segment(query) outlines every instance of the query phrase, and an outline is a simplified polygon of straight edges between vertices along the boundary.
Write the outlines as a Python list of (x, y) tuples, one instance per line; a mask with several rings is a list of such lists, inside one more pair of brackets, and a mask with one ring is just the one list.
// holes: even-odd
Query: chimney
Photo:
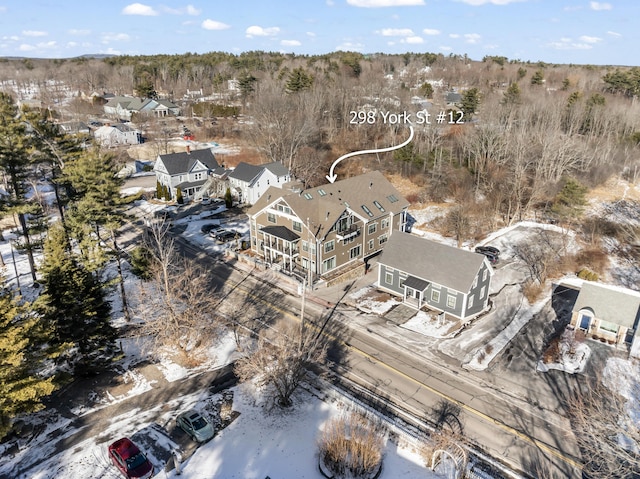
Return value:
[(369, 188), (371, 189), (373, 185), (373, 182), (370, 182)]
[(186, 153), (189, 154), (190, 154), (190, 146), (188, 143), (186, 146)]

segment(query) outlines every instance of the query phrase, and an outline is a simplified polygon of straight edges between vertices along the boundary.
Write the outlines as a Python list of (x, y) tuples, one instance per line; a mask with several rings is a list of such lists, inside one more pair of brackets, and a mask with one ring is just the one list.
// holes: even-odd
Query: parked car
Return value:
[(108, 446), (108, 454), (114, 464), (127, 479), (146, 479), (151, 478), (154, 474), (154, 468), (152, 464), (135, 444), (130, 439), (125, 437), (118, 440)]
[(491, 246), (478, 246), (474, 249), (476, 253), (484, 254), (488, 253), (494, 256), (499, 257), (500, 251), (498, 248)]
[(211, 423), (195, 410), (189, 410), (178, 415), (176, 419), (176, 424), (188, 435), (194, 440), (198, 442), (205, 442), (212, 438), (215, 432)]
[(211, 202), (211, 200), (209, 196), (202, 196), (201, 200), (201, 204), (204, 205), (209, 205)]
[(219, 227), (219, 226), (215, 228), (214, 228), (209, 231), (209, 235), (214, 239), (217, 239), (218, 234), (223, 232), (227, 230), (224, 229)]
[(225, 243), (234, 239), (235, 239), (237, 233), (233, 230), (222, 230), (216, 234), (215, 239), (221, 243)]
[(219, 224), (211, 223), (205, 223), (201, 228), (201, 232), (205, 234), (209, 234), (212, 230), (219, 229)]

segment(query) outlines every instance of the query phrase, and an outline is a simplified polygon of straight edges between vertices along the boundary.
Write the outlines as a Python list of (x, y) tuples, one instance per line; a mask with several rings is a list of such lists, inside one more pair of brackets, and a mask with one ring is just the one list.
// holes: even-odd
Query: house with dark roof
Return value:
[(154, 170), (159, 183), (166, 186), (169, 190), (171, 198), (176, 198), (178, 187), (181, 191), (184, 199), (191, 199), (203, 186), (213, 171), (220, 168), (211, 149), (192, 150), (187, 146), (186, 151), (163, 155), (159, 155), (154, 166)]
[(276, 162), (260, 165), (253, 165), (241, 162), (235, 168), (228, 176), (230, 186), (234, 197), (238, 203), (251, 204), (255, 204), (268, 188), (272, 186), (281, 188), (283, 184), (288, 183), (291, 179), (290, 171), (280, 162)]
[(252, 252), (269, 264), (276, 265), (286, 271), (299, 273), (303, 277), (311, 273), (314, 279), (319, 276), (326, 279), (351, 268), (364, 271), (365, 260), (382, 251), (390, 237), (406, 229), (408, 202), (380, 172), (374, 171), (362, 175), (293, 193), (287, 190), (271, 186), (248, 211), (250, 227)]
[(582, 331), (589, 337), (618, 346), (629, 348), (632, 357), (640, 357), (640, 342), (637, 338), (637, 332), (640, 319), (640, 292), (620, 287), (585, 281), (580, 288), (578, 296), (572, 310), (571, 325), (574, 329)]
[(488, 308), (489, 289), (493, 270), (488, 260), (484, 255), (443, 244), (406, 233), (399, 233), (391, 236), (378, 262), (378, 288), (394, 295), (402, 297), (404, 303), (417, 309), (424, 307), (453, 316), (466, 322), (484, 311)]

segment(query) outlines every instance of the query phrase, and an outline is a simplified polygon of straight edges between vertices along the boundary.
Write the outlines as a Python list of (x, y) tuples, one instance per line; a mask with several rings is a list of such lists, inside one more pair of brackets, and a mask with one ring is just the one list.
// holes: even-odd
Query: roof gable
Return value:
[(415, 236), (408, 233), (394, 232), (390, 237), (382, 253), (379, 263), (389, 266), (407, 273), (415, 277), (447, 287), (459, 292), (465, 293), (469, 292), (478, 274), (486, 260), (483, 255)]
[(229, 175), (229, 178), (231, 178), (251, 184), (257, 179), (264, 170), (264, 166), (252, 165), (247, 163), (241, 162), (235, 168)]
[(193, 150), (189, 152), (182, 152), (163, 155), (159, 155), (159, 159), (166, 169), (169, 175), (173, 175), (184, 174), (191, 171), (196, 162), (201, 162), (207, 169), (212, 170), (219, 168), (219, 166), (211, 149), (204, 149), (200, 150)]
[(585, 281), (582, 286), (573, 309), (576, 312), (588, 308), (593, 311), (595, 318), (630, 328), (635, 329), (637, 323), (640, 318), (640, 293), (636, 291), (618, 287)]

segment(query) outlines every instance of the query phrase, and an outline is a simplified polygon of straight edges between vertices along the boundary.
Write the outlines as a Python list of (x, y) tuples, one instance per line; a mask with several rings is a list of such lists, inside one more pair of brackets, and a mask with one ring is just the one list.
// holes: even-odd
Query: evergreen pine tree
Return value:
[(41, 346), (44, 339), (41, 335), (38, 326), (39, 317), (27, 313), (24, 305), (20, 305), (7, 289), (1, 289), (0, 294), (0, 440), (10, 431), (13, 419), (18, 415), (24, 413), (34, 412), (42, 408), (41, 400), (55, 389), (54, 378), (40, 375), (38, 369), (43, 366), (44, 357)]
[(106, 300), (102, 286), (95, 276), (80, 263), (75, 255), (68, 250), (65, 233), (61, 225), (57, 224), (50, 228), (44, 249), (44, 259), (41, 270), (43, 275), (43, 293), (34, 303), (36, 310), (40, 312), (45, 322), (52, 332), (51, 345), (55, 347), (66, 345), (70, 346), (62, 357), (80, 374), (89, 373), (104, 366), (113, 356), (116, 333), (110, 322), (110, 305)]
[(163, 186), (157, 179), (156, 190), (156, 198), (160, 199), (163, 198)]
[(472, 88), (467, 90), (462, 93), (462, 97), (460, 103), (460, 107), (464, 114), (465, 121), (470, 120), (475, 112), (476, 112), (480, 102), (480, 94), (478, 88)]
[(179, 204), (184, 204), (184, 200), (181, 188), (179, 187), (177, 187), (176, 192), (176, 202)]
[(224, 200), (225, 198), (225, 204), (227, 208), (231, 208), (233, 204), (231, 191), (230, 188), (227, 188), (226, 190)]

